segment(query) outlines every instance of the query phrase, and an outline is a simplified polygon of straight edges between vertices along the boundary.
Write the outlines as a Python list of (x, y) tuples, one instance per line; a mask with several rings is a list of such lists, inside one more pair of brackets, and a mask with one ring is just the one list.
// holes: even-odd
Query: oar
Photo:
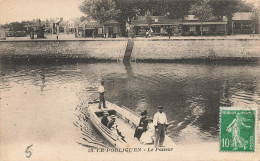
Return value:
[(124, 138), (126, 137), (122, 135), (122, 134), (116, 126), (117, 135), (118, 134), (120, 136), (123, 141), (127, 143), (125, 139)]
[(97, 101), (99, 99), (99, 95), (97, 98), (92, 101)]

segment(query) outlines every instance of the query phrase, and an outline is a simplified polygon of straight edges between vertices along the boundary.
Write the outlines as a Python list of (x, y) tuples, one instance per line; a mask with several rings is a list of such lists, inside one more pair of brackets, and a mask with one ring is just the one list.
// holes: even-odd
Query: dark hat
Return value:
[(145, 111), (141, 112), (141, 116), (148, 115), (146, 114), (148, 113), (146, 109)]
[(158, 109), (163, 109), (163, 106), (158, 106)]

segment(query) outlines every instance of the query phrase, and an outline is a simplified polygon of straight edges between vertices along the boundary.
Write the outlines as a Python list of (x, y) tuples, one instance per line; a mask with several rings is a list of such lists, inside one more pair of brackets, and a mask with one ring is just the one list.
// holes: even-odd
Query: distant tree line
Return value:
[(246, 3), (242, 0), (84, 0), (79, 7), (82, 12), (96, 20), (102, 22), (112, 18), (118, 20), (121, 24), (122, 28), (124, 27), (126, 22), (130, 21), (134, 18), (138, 16), (145, 16), (148, 10), (151, 16), (167, 16), (174, 19), (184, 19), (185, 15), (193, 14), (197, 16), (200, 21), (207, 21), (210, 17), (215, 16), (218, 20), (222, 20), (223, 16), (227, 16), (230, 26), (232, 17), (235, 12), (249, 12), (253, 10), (253, 5)]
[[(33, 19), (32, 21), (28, 21), (14, 22), (9, 23), (2, 25), (1, 26), (5, 28), (9, 28), (9, 31), (26, 31), (26, 28), (24, 26), (31, 24), (34, 24), (38, 22), (43, 22), (39, 19)], [(55, 20), (53, 19), (49, 19), (51, 20), (45, 19), (47, 20), (43, 23), (42, 24), (42, 25), (48, 23), (52, 22)]]

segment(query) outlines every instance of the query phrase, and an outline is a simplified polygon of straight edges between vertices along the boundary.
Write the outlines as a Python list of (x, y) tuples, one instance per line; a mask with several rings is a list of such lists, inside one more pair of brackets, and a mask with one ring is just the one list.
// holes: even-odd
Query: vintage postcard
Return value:
[(260, 161), (260, 4), (259, 0), (0, 0), (0, 161), (165, 161)]

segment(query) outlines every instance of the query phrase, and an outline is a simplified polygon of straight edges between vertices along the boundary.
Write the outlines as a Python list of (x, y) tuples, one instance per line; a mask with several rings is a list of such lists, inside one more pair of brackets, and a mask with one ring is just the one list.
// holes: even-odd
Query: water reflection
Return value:
[[(159, 105), (164, 106), (170, 125), (167, 132), (174, 141), (178, 143), (191, 143), (209, 141), (218, 141), (219, 106), (243, 106), (258, 107), (260, 99), (259, 80), (259, 66), (229, 66), (207, 65), (177, 64), (147, 64), (139, 63), (135, 64), (105, 63), (98, 63), (94, 64), (76, 64), (68, 65), (60, 64), (52, 66), (43, 64), (35, 65), (27, 65), (3, 64), (1, 71), (1, 83), (0, 89), (2, 96), (3, 107), (1, 113), (11, 113), (17, 110), (18, 103), (20, 108), (30, 112), (35, 109), (28, 101), (27, 99), (41, 102), (44, 104), (43, 108), (54, 110), (55, 115), (52, 114), (43, 118), (52, 120), (49, 124), (59, 123), (60, 120), (65, 121), (69, 125), (74, 123), (76, 130), (71, 127), (67, 127), (76, 137), (71, 140), (85, 146), (110, 146), (108, 142), (96, 131), (82, 114), (88, 100), (98, 97), (96, 90), (99, 85), (99, 80), (105, 79), (106, 99), (121, 106), (125, 106), (137, 112), (148, 110), (150, 117), (156, 112)], [(35, 117), (29, 117), (22, 120), (25, 122), (33, 122)], [(53, 127), (52, 132), (58, 133), (59, 128)], [(21, 94), (17, 98), (17, 90), (28, 94)], [(18, 118), (23, 116), (22, 111), (17, 116)], [(14, 102), (7, 106), (4, 102)], [(37, 115), (37, 119), (40, 121), (42, 116)], [(51, 135), (56, 139), (60, 138), (56, 135)], [(86, 132), (91, 134), (91, 136), (86, 136)], [(41, 131), (45, 131), (43, 126)], [(65, 120), (63, 116), (67, 116)]]

